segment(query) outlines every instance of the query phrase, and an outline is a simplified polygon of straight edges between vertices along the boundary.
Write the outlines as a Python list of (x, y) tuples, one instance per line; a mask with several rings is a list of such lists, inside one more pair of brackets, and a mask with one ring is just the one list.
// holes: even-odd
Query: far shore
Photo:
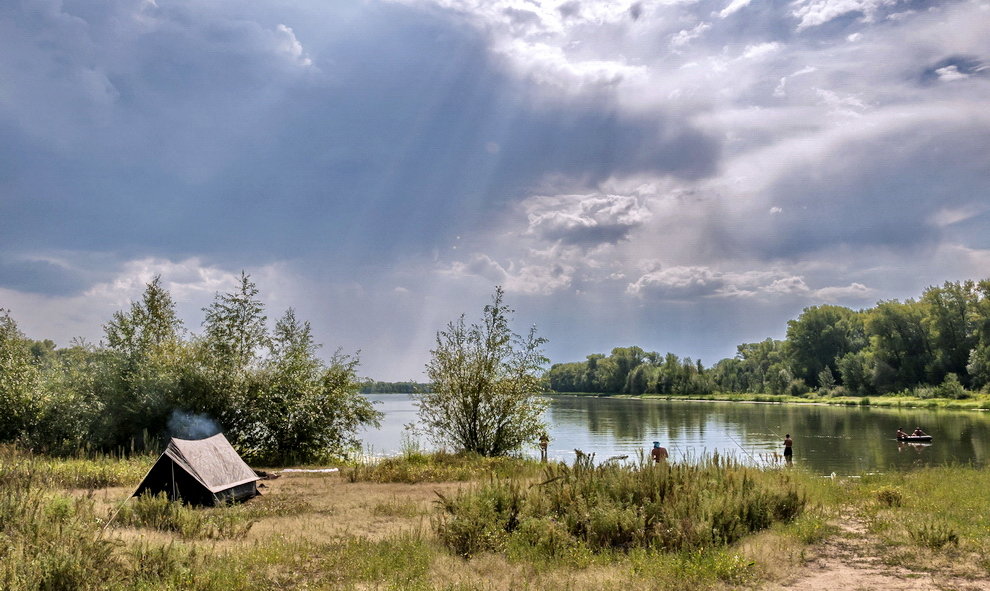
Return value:
[(877, 396), (799, 397), (784, 395), (745, 393), (725, 393), (690, 395), (671, 395), (645, 394), (641, 395), (576, 392), (546, 392), (545, 395), (578, 396), (612, 398), (668, 400), (675, 401), (713, 401), (780, 404), (801, 404), (847, 406), (860, 406), (894, 408), (919, 408), (986, 411), (990, 409), (990, 396), (980, 395), (965, 399), (923, 398), (904, 396)]

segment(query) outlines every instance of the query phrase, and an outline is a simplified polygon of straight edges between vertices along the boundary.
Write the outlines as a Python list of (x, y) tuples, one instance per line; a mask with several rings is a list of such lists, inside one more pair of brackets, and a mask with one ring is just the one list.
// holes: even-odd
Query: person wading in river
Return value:
[(783, 454), (786, 462), (791, 464), (793, 451), (792, 450), (793, 442), (789, 433), (785, 435), (784, 444), (784, 450)]
[(661, 447), (659, 441), (653, 441), (653, 448), (651, 451), (651, 456), (654, 462), (658, 464), (664, 461), (668, 458), (668, 454), (667, 450), (663, 447)]
[(548, 456), (548, 447), (549, 439), (548, 435), (544, 431), (541, 435), (539, 439), (539, 445), (541, 458), (541, 462), (547, 462)]

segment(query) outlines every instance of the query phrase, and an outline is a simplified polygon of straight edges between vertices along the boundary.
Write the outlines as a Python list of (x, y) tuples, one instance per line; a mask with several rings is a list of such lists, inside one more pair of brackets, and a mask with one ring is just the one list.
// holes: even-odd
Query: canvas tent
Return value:
[(198, 505), (212, 505), (224, 502), (245, 500), (258, 494), (257, 482), (260, 478), (241, 458), (222, 433), (200, 440), (187, 440), (172, 438), (165, 451), (146, 475), (133, 495), (166, 493), (171, 500), (179, 500)]

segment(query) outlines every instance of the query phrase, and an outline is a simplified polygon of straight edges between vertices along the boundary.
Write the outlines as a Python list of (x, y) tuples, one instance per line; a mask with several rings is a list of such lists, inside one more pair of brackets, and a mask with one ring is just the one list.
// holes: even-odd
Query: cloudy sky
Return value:
[(535, 322), (555, 363), (632, 344), (712, 362), (734, 353), (736, 344), (783, 336), (786, 322), (807, 306), (831, 302), (861, 309), (883, 299), (912, 297), (947, 280), (990, 277), (990, 0), (252, 0), (14, 0), (0, 3), (0, 301), (27, 335), (67, 344), (74, 335), (98, 342), (103, 324), (160, 273), (192, 334), (201, 331), (202, 309), (244, 269), (256, 280), (271, 319), (293, 306), (328, 350), (361, 351), (361, 374), (379, 379), (420, 379), (435, 331), (463, 312), (476, 319), (496, 284), (504, 286), (520, 332)]

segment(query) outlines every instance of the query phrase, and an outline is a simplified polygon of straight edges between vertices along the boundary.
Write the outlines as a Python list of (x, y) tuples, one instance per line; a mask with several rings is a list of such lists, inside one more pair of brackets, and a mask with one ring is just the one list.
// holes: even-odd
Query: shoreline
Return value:
[(935, 398), (925, 399), (913, 397), (897, 396), (834, 397), (806, 398), (783, 395), (730, 393), (699, 395), (671, 395), (649, 394), (638, 395), (573, 392), (545, 392), (544, 395), (559, 396), (659, 400), (694, 402), (728, 402), (774, 404), (795, 404), (833, 406), (855, 406), (885, 408), (915, 408), (976, 411), (981, 412), (990, 411), (990, 396), (980, 396), (964, 399), (955, 399)]

